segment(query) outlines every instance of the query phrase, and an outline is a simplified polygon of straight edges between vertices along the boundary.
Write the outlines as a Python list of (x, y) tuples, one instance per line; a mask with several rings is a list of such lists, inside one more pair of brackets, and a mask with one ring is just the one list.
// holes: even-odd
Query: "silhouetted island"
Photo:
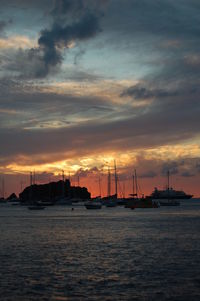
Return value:
[(51, 182), (47, 184), (34, 184), (27, 187), (19, 194), (19, 197), (22, 204), (27, 204), (34, 201), (40, 201), (48, 203), (50, 202), (54, 205), (58, 200), (62, 198), (66, 198), (73, 199), (73, 201), (84, 200), (90, 199), (91, 195), (88, 191), (86, 187), (82, 187), (72, 186), (70, 185), (70, 181), (66, 179), (65, 181)]

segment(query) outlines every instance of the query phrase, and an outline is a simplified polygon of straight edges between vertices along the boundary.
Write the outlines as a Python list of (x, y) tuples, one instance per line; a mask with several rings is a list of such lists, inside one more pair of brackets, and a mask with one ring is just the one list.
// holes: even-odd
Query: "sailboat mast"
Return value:
[(135, 193), (135, 178), (133, 173), (132, 178), (132, 194), (134, 197)]
[(2, 197), (5, 198), (5, 181), (3, 176), (2, 181)]
[(136, 168), (134, 172), (135, 172), (135, 186), (136, 192), (136, 196), (138, 196), (138, 188), (137, 181), (137, 177)]
[(118, 190), (117, 179), (118, 181), (117, 176), (117, 171), (116, 166), (116, 162), (114, 159), (114, 163), (115, 175), (115, 194), (117, 198), (118, 194)]
[(33, 185), (37, 184), (36, 183), (36, 179), (35, 170), (34, 170), (32, 178)]
[(23, 182), (21, 179), (20, 184), (20, 190), (22, 193)]
[(62, 197), (66, 196), (65, 195), (65, 177), (64, 170), (62, 170)]
[(123, 198), (125, 199), (126, 192), (125, 189), (125, 180), (123, 183)]
[(170, 187), (169, 176), (169, 171), (168, 169), (167, 176), (167, 185), (168, 185), (167, 187), (168, 191)]
[(30, 193), (29, 198), (31, 203), (32, 201), (33, 195), (32, 191), (33, 179), (33, 175), (31, 171), (30, 173)]
[(30, 185), (31, 187), (33, 183), (33, 179), (32, 172), (30, 172)]
[(49, 190), (48, 188), (49, 191), (49, 201), (51, 198), (51, 177), (49, 175), (48, 186)]
[(101, 179), (99, 174), (99, 182), (98, 180), (99, 184), (99, 194), (101, 198)]
[(64, 182), (65, 181), (65, 177), (64, 170), (62, 170), (62, 181)]
[(107, 196), (110, 197), (111, 191), (111, 180), (110, 169), (108, 166), (108, 183), (107, 192)]

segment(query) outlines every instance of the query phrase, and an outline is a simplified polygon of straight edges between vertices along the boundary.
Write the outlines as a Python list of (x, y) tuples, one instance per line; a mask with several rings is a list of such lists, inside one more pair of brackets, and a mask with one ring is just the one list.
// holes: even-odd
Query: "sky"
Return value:
[(167, 184), (166, 175), (170, 170), (170, 186), (200, 196), (200, 53), (200, 0), (42, 0), (0, 0), (0, 154), (0, 194), (2, 194), (2, 184), (4, 179), (6, 195), (12, 192), (18, 193), (29, 184), (29, 173), (35, 171), (37, 183), (41, 183), (61, 179), (62, 169), (71, 180), (73, 185), (77, 185), (79, 176), (81, 186), (86, 186), (93, 196), (107, 193), (107, 173), (109, 167), (113, 174), (114, 159), (116, 160), (120, 194), (128, 196), (132, 191), (131, 177), (136, 168), (142, 194), (149, 194), (155, 186), (162, 188)]

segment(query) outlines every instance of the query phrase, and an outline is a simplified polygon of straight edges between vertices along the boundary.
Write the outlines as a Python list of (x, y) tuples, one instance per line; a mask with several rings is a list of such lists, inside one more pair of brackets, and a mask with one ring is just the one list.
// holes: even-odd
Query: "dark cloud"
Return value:
[(184, 177), (194, 177), (195, 176), (193, 172), (192, 174), (190, 171), (185, 171), (181, 173), (181, 176)]
[(47, 183), (53, 181), (57, 181), (59, 178), (59, 176), (55, 176), (53, 173), (43, 172), (41, 173), (35, 173), (35, 182), (38, 183), (38, 182), (41, 183)]
[(77, 65), (82, 56), (85, 54), (85, 50), (81, 49), (79, 49), (78, 52), (77, 51), (74, 57), (74, 64)]
[[(16, 93), (19, 90), (21, 90), (21, 86), (19, 81), (16, 81), (8, 77), (2, 77), (4, 78), (0, 78), (0, 84), (1, 96), (5, 96), (12, 93), (12, 92)], [(3, 101), (1, 98), (1, 105)]]
[(125, 36), (129, 35), (134, 36), (139, 34), (143, 36), (144, 34), (151, 35), (158, 35), (161, 37), (178, 37), (184, 40), (189, 37), (194, 37), (198, 36), (200, 31), (199, 22), (199, 16), (198, 11), (200, 6), (198, 0), (188, 2), (187, 0), (178, 1), (164, 0), (140, 0), (142, 1), (134, 0), (131, 1), (127, 0), (115, 0), (117, 1), (112, 1), (108, 11), (110, 18), (106, 20), (108, 25), (111, 28), (114, 23), (118, 31), (125, 34)]
[(184, 164), (184, 162), (170, 161), (172, 162), (167, 162), (163, 164), (161, 171), (161, 175), (166, 176), (167, 176), (168, 171), (170, 175), (174, 175), (178, 174), (179, 170), (178, 171), (179, 166)]
[[(173, 96), (164, 98), (151, 104), (146, 111), (146, 107), (139, 111), (130, 106), (113, 104), (102, 98), (93, 96), (89, 97), (66, 95), (59, 95), (54, 93), (28, 92), (30, 88), (15, 82), (5, 79), (0, 82), (2, 94), (1, 107), (4, 110), (15, 110), (24, 112), (24, 116), (18, 114), (6, 124), (5, 119), (5, 113), (1, 119), (1, 141), (5, 141), (1, 148), (0, 152), (2, 157), (9, 155), (14, 156), (22, 153), (28, 155), (36, 153), (37, 154), (68, 152), (77, 153), (92, 153), (96, 151), (105, 151), (111, 149), (120, 151), (133, 149), (147, 148), (176, 143), (176, 144), (199, 135), (200, 130), (199, 117), (200, 112), (199, 89), (194, 87), (188, 87), (191, 89), (185, 90), (177, 89), (178, 93)], [(52, 129), (54, 121), (59, 122), (60, 129)], [(151, 91), (161, 90), (151, 85)], [(149, 85), (144, 83), (144, 87), (148, 90)], [(87, 121), (75, 121), (84, 119)], [(9, 124), (10, 130), (6, 129)], [(36, 85), (35, 92), (38, 89)]]
[(12, 25), (12, 20), (10, 19), (5, 21), (4, 20), (0, 20), (0, 37), (4, 37), (5, 38), (6, 37), (5, 32), (6, 27), (10, 25), (11, 23)]
[[(76, 82), (80, 82), (80, 83), (84, 81), (85, 82), (98, 82), (98, 80), (103, 80), (103, 76), (101, 76), (99, 75), (94, 73), (90, 73), (86, 71), (79, 69), (81, 68), (76, 68), (76, 65), (75, 68), (67, 68), (69, 69), (65, 72), (63, 72), (63, 79), (66, 80), (71, 80)], [(76, 62), (75, 64), (77, 64)]]
[[(11, 127), (29, 128), (65, 127), (77, 123), (77, 119), (86, 120), (105, 118), (109, 115), (114, 114), (115, 109), (109, 101), (100, 97), (94, 96), (82, 96), (82, 97), (71, 94), (60, 94), (43, 92), (39, 92), (40, 87), (36, 86), (34, 91), (32, 87), (32, 83), (26, 85), (24, 82), (14, 81), (6, 78), (1, 80), (0, 81), (1, 96), (0, 106), (0, 110), (5, 113), (0, 113), (1, 117), (0, 122), (1, 127)], [(13, 118), (8, 120), (9, 116)]]
[(155, 171), (149, 170), (151, 171), (146, 171), (146, 172), (139, 175), (140, 178), (153, 178), (157, 176), (157, 173)]
[(76, 17), (81, 15), (85, 13), (85, 11), (94, 11), (98, 12), (100, 9), (103, 13), (103, 10), (110, 1), (111, 0), (104, 0), (98, 1), (100, 0), (55, 0), (54, 2), (54, 6), (51, 12), (51, 13), (54, 17), (59, 19), (67, 15), (71, 15), (71, 14)]
[(159, 89), (150, 89), (140, 85), (134, 85), (123, 91), (121, 95), (122, 97), (126, 96), (130, 96), (133, 97), (138, 100), (143, 99), (156, 98), (160, 98), (174, 96), (178, 95), (178, 92), (176, 91), (170, 91)]
[[(127, 62), (132, 68), (132, 77), (135, 78), (139, 72), (139, 78), (145, 79), (149, 79), (155, 83), (163, 82), (161, 86), (165, 88), (160, 91), (157, 84), (156, 91), (147, 91), (139, 87), (132, 92), (139, 100), (141, 96), (154, 97), (154, 93), (170, 92), (168, 88), (168, 83), (176, 83), (182, 81), (189, 82), (196, 81), (199, 76), (200, 68), (199, 50), (200, 48), (199, 36), (200, 32), (200, 17), (199, 13), (200, 6), (198, 0), (190, 1), (185, 0), (181, 1), (160, 0), (156, 1), (152, 0), (143, 0), (139, 1), (135, 0), (130, 1), (126, 0), (116, 0), (111, 3), (102, 24), (103, 27), (108, 36), (106, 46), (112, 47), (112, 51), (119, 51), (129, 57)], [(140, 76), (143, 68), (147, 74)]]
[[(102, 3), (107, 5), (103, 12), (105, 17), (101, 19), (101, 28), (103, 29), (104, 35), (102, 42), (103, 47), (112, 48), (117, 51), (121, 49), (125, 52), (121, 54), (123, 58), (129, 53), (138, 59), (138, 68), (142, 69), (148, 65), (151, 69), (155, 80), (161, 79), (177, 81), (180, 76), (185, 78), (197, 76), (199, 73), (199, 64), (195, 63), (191, 64), (189, 57), (199, 52), (199, 38), (200, 28), (199, 24), (200, 20), (198, 12), (199, 8), (199, 4), (197, 0), (190, 1), (184, 0), (180, 1), (162, 0), (155, 1), (153, 0), (123, 0), (110, 1), (84, 0), (60, 0), (58, 1), (50, 1), (49, 6), (47, 1), (28, 1), (31, 7), (34, 5), (43, 10), (48, 9), (48, 23), (41, 32), (39, 40), (39, 45), (38, 49), (32, 49), (30, 55), (24, 54), (24, 65), (26, 65), (26, 59), (29, 59), (27, 71), (25, 77), (30, 70), (31, 77), (44, 77), (51, 72), (55, 72), (62, 62), (64, 55), (63, 49), (67, 49), (71, 40), (76, 40), (77, 44), (86, 38), (89, 39), (95, 36), (99, 31), (99, 21), (102, 15)], [(14, 0), (9, 0), (7, 5), (14, 4), (19, 7), (25, 5), (27, 1)], [(137, 90), (135, 94), (147, 92)], [(80, 27), (85, 28), (81, 33)], [(163, 91), (149, 91), (158, 93)], [(86, 28), (89, 30), (85, 36)], [(116, 67), (121, 62), (117, 62)], [(30, 67), (31, 62), (33, 71)], [(41, 65), (41, 68), (35, 66)], [(178, 46), (174, 47), (174, 43)]]
[(6, 22), (4, 21), (0, 21), (0, 35), (2, 33), (6, 26)]
[(77, 21), (72, 24), (64, 26), (55, 22), (50, 30), (43, 30), (37, 44), (41, 47), (38, 49), (42, 50), (43, 54), (42, 61), (43, 59), (46, 69), (46, 75), (48, 74), (51, 66), (56, 66), (62, 62), (62, 52), (61, 52), (63, 48), (67, 48), (70, 46), (70, 42), (79, 40), (77, 41), (85, 40), (89, 38), (93, 37), (100, 31), (98, 17), (91, 13), (86, 13), (81, 19)]
[[(165, 111), (151, 111), (136, 117), (113, 121), (106, 118), (101, 120), (94, 120), (83, 122), (79, 122), (67, 127), (55, 129), (50, 128), (29, 130), (19, 129), (9, 129), (1, 128), (0, 135), (0, 139), (5, 143), (1, 146), (0, 153), (2, 157), (10, 155), (24, 154), (28, 155), (35, 154), (41, 154), (69, 152), (80, 156), (84, 154), (93, 153), (97, 151), (101, 152), (112, 149), (120, 151), (134, 149), (146, 148), (169, 144), (178, 143), (187, 139), (190, 139), (199, 133), (199, 115), (198, 111), (189, 112), (187, 107), (184, 114), (178, 114), (180, 113), (172, 108), (170, 114)], [(164, 173), (169, 167), (175, 173), (177, 166), (163, 166)], [(56, 104), (53, 105), (56, 109)]]
[[(81, 13), (79, 12), (85, 8), (83, 0), (75, 0), (77, 1), (69, 0), (57, 0), (56, 2), (55, 0), (54, 6), (51, 12), (52, 15), (60, 18), (60, 16), (65, 15), (66, 15), (72, 12), (77, 13)], [(85, 1), (85, 3), (87, 2), (89, 1)]]
[[(48, 15), (50, 25), (41, 30), (37, 47), (30, 49), (23, 50), (21, 49), (16, 52), (10, 54), (9, 62), (5, 57), (4, 68), (13, 72), (13, 71), (22, 78), (42, 78), (58, 70), (64, 58), (64, 50), (66, 51), (70, 47), (71, 43), (79, 43), (88, 39), (95, 37), (100, 31), (99, 19), (103, 16), (97, 6), (92, 5), (92, 2), (88, 0), (87, 1), (79, 0), (74, 1), (70, 0), (61, 0), (59, 1), (55, 1), (53, 9), (51, 11), (51, 4)], [(4, 28), (4, 23), (0, 24), (0, 30)], [(21, 4), (25, 4), (22, 0)], [(94, 3), (98, 3), (95, 0)], [(38, 10), (39, 8), (39, 2), (38, 4)]]
[[(196, 114), (196, 112), (200, 113), (200, 99), (199, 95), (200, 91), (199, 87), (198, 82), (185, 82), (187, 81), (173, 82), (162, 81), (158, 82), (156, 81), (150, 80), (145, 81), (141, 84), (132, 86), (124, 90), (121, 94), (122, 97), (126, 96), (130, 96), (135, 100), (147, 100), (152, 98), (154, 101), (146, 106), (143, 110), (148, 109), (148, 114), (160, 114), (165, 119), (163, 115), (167, 115), (169, 119), (166, 123), (166, 127), (170, 127), (170, 123), (174, 125), (174, 132), (176, 132), (176, 125), (185, 115), (188, 122), (188, 127), (190, 127), (190, 123)], [(167, 89), (164, 87), (167, 86)]]
[(47, 67), (44, 60), (44, 55), (43, 51), (39, 48), (34, 48), (32, 49), (19, 49), (11, 53), (10, 54), (9, 58), (4, 58), (3, 63), (4, 67), (6, 67), (7, 72), (10, 72), (11, 77), (20, 80), (25, 79), (23, 80), (28, 80), (34, 78), (40, 78), (45, 77), (48, 73), (52, 73), (56, 71), (56, 66), (53, 66), (50, 68)]
[(76, 177), (87, 178), (87, 177), (99, 174), (100, 171), (99, 170), (97, 167), (91, 167), (93, 168), (82, 169), (82, 168), (77, 171), (74, 175)]
[[(62, 70), (59, 69), (60, 65), (46, 65), (43, 54), (44, 55), (43, 51), (38, 48), (24, 50), (20, 49), (14, 52), (10, 53), (10, 56), (0, 55), (0, 66), (3, 65), (2, 69), (4, 70), (6, 67), (7, 76), (1, 77), (0, 86), (1, 86), (3, 81), (7, 86), (11, 82), (15, 83), (13, 87), (10, 91), (15, 91), (16, 85), (20, 85), (23, 81), (25, 86), (25, 80), (30, 80), (41, 81), (47, 74), (53, 78), (54, 78), (54, 75), (60, 71), (59, 80), (64, 81), (68, 81), (70, 80), (78, 82), (86, 81), (93, 82), (104, 78), (94, 72), (89, 72), (76, 66), (72, 67), (70, 65), (67, 69), (63, 68)], [(78, 59), (79, 55), (75, 56), (76, 64)], [(6, 84), (6, 80), (8, 83)], [(61, 60), (62, 62), (62, 55)]]
[(199, 174), (200, 172), (200, 162), (199, 159), (197, 163), (196, 161), (196, 165), (195, 168), (198, 172)]
[[(0, 151), (2, 156), (24, 154), (61, 152), (78, 152), (86, 153), (110, 149), (119, 150), (157, 146), (176, 143), (190, 139), (199, 135), (200, 129), (199, 121), (200, 103), (199, 77), (200, 73), (199, 45), (200, 20), (198, 11), (200, 7), (199, 2), (194, 0), (188, 1), (155, 0), (110, 1), (104, 12), (105, 16), (101, 19), (102, 14), (97, 7), (98, 1), (66, 1), (52, 1), (48, 7), (48, 18), (49, 22), (40, 33), (38, 41), (38, 47), (32, 49), (15, 51), (4, 65), (6, 72), (11, 71), (11, 76), (18, 76), (18, 83), (4, 80), (1, 104), (2, 109), (17, 109), (26, 112), (23, 117), (15, 117), (16, 125), (11, 131), (13, 119), (7, 120), (7, 128), (1, 127), (1, 141), (6, 141)], [(96, 96), (90, 97), (59, 96), (53, 93), (34, 93), (30, 88), (30, 93), (19, 93), (18, 89), (24, 84), (22, 79), (33, 78), (42, 78), (57, 71), (63, 60), (65, 48), (68, 52), (72, 40), (78, 43), (97, 36), (100, 30), (99, 21), (107, 40), (102, 40), (102, 48), (109, 50), (106, 58), (98, 51), (98, 55), (90, 58), (99, 64), (106, 60), (106, 70), (111, 69), (109, 64), (116, 51), (122, 47), (121, 58), (125, 58), (130, 53), (128, 64), (137, 57), (140, 68), (132, 70), (132, 67), (123, 69), (122, 75), (131, 74), (131, 78), (141, 81), (141, 84), (132, 86), (122, 92), (121, 96), (130, 96), (137, 100), (154, 98), (153, 103), (139, 110), (126, 104), (125, 100), (123, 105), (112, 105)], [(69, 74), (67, 79), (76, 79), (77, 81), (98, 79), (98, 77), (80, 71), (73, 74)], [(67, 122), (70, 115), (81, 117), (88, 117), (88, 122)], [(62, 129), (47, 129), (47, 125), (53, 124), (54, 120), (59, 120), (62, 125)], [(148, 66), (148, 72), (138, 76), (137, 71)], [(11, 3), (25, 5), (27, 1), (7, 1)], [(36, 5), (40, 7), (40, 1), (30, 1), (30, 5)], [(113, 66), (118, 70), (120, 61), (114, 61)], [(30, 129), (36, 125), (40, 125), (43, 129)], [(101, 116), (102, 120), (93, 121), (95, 116)], [(86, 49), (82, 52), (78, 52), (74, 62)], [(150, 62), (150, 57), (155, 59)], [(175, 48), (173, 42), (177, 42)], [(115, 77), (115, 69), (112, 76)], [(20, 124), (19, 118), (23, 119)]]
[(39, 9), (42, 9), (46, 7), (51, 7), (52, 9), (53, 4), (53, 0), (42, 0), (44, 1), (38, 0), (28, 0), (30, 1), (24, 0), (0, 0), (0, 5), (2, 10), (13, 8), (18, 9), (31, 9), (35, 7)]

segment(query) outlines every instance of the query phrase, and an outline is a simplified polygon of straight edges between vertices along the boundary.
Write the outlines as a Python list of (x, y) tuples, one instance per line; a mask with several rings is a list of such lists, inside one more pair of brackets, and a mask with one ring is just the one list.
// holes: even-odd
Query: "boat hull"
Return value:
[(105, 204), (106, 207), (116, 207), (117, 206), (117, 202), (114, 200), (108, 200)]
[(141, 199), (135, 199), (128, 201), (125, 207), (128, 208), (132, 209), (141, 208), (145, 209), (146, 208), (156, 208), (160, 207), (160, 204), (158, 202), (154, 202), (154, 201), (148, 198), (148, 199), (143, 198)]
[(160, 206), (180, 206), (180, 202), (174, 199), (173, 200), (163, 201), (158, 202), (160, 203)]
[[(194, 196), (190, 195), (185, 195), (187, 196), (170, 196), (170, 199), (176, 200), (175, 199), (177, 200), (178, 199), (190, 199)], [(165, 199), (165, 200), (169, 199), (169, 196), (165, 195), (167, 196), (161, 196), (157, 195), (159, 196), (152, 195), (152, 198), (155, 199)]]
[(143, 203), (139, 203), (137, 204), (136, 204), (130, 207), (130, 209), (135, 209), (139, 208), (143, 209), (148, 208), (146, 209), (154, 208), (158, 208), (159, 207), (156, 203), (150, 204)]
[(93, 210), (97, 209), (101, 209), (102, 207), (103, 206), (99, 203), (86, 203), (84, 204), (86, 208), (86, 209)]

